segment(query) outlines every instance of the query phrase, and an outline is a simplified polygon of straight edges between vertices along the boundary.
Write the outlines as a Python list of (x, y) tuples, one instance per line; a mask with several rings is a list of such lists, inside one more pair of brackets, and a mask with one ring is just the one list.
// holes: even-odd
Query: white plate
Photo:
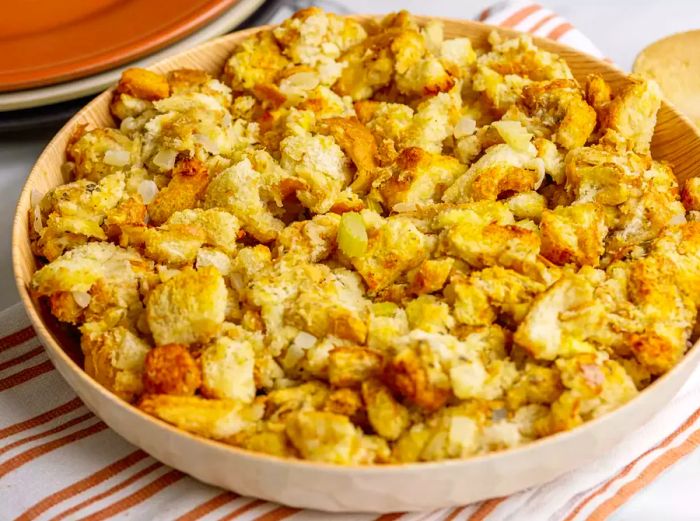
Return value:
[(240, 24), (253, 14), (255, 10), (263, 4), (264, 0), (242, 0), (211, 23), (193, 34), (166, 48), (144, 58), (117, 68), (88, 77), (59, 84), (14, 92), (0, 93), (0, 112), (36, 107), (79, 98), (102, 91), (117, 81), (122, 71), (129, 67), (144, 67), (212, 38), (223, 34)]

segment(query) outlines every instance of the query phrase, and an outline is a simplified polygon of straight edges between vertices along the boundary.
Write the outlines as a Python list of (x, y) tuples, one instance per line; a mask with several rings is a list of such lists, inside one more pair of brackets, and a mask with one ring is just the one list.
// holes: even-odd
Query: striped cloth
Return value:
[[(639, 431), (630, 434), (621, 445), (596, 462), (566, 475), (549, 484), (510, 496), (457, 508), (419, 514), (389, 514), (381, 516), (362, 514), (329, 515), (324, 513), (300, 510), (246, 497), (205, 485), (160, 463), (119, 437), (87, 409), (53, 368), (21, 308), (18, 304), (0, 314), (0, 519), (35, 520), (83, 519), (180, 520), (319, 521), (332, 518), (338, 521), (444, 520), (499, 521), (526, 519), (568, 521), (603, 520), (673, 464), (695, 449), (700, 442), (700, 370), (696, 372), (672, 403)], [(555, 14), (532, 2), (516, 1), (497, 4), (480, 16), (482, 20), (556, 39), (597, 56), (602, 56), (592, 43)]]

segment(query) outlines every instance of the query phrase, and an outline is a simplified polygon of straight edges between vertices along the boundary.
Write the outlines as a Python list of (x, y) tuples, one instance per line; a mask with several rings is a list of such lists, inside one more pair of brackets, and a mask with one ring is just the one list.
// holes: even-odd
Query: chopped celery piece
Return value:
[(356, 212), (346, 212), (341, 217), (340, 224), (338, 230), (338, 245), (341, 251), (349, 257), (357, 257), (362, 255), (366, 252), (368, 243), (368, 237), (364, 222), (361, 215)]

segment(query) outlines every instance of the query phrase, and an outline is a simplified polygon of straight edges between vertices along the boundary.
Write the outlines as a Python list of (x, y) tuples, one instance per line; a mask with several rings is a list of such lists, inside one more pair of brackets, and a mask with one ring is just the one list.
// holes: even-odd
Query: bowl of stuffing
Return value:
[(278, 25), (232, 33), (145, 69), (126, 70), (117, 86), (94, 99), (61, 130), (39, 158), (20, 197), (13, 232), (16, 281), (28, 313), (54, 364), (87, 405), (115, 431), (163, 462), (210, 484), (290, 505), (332, 511), (388, 512), (446, 507), (507, 494), (546, 482), (597, 457), (641, 425), (673, 397), (698, 362), (696, 307), (700, 304), (700, 137), (688, 120), (663, 101), (658, 86), (556, 43), (473, 22), (414, 17), (404, 11), (383, 17), (341, 17), (310, 7)]

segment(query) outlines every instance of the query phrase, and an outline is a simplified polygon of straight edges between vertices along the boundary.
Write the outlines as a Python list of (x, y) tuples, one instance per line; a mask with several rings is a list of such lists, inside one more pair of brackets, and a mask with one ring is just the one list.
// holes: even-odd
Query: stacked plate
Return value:
[(92, 0), (88, 2), (81, 0), (26, 0), (10, 4), (0, 19), (0, 129), (8, 130), (63, 119), (85, 104), (84, 97), (103, 90), (117, 80), (122, 70), (128, 67), (146, 65), (243, 25), (265, 0)]

